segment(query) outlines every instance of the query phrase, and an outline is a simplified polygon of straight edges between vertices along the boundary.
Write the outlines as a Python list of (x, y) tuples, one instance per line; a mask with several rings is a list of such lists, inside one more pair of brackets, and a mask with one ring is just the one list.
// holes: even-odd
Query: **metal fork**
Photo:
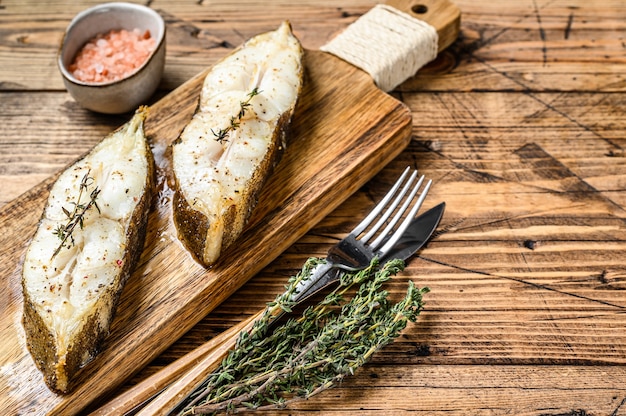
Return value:
[(324, 263), (315, 268), (312, 277), (302, 282), (296, 287), (292, 300), (299, 303), (340, 278), (340, 273), (332, 273), (333, 269), (348, 271), (356, 271), (368, 267), (374, 257), (384, 258), (403, 234), (422, 205), (431, 186), (433, 180), (428, 180), (418, 197), (418, 192), (425, 180), (424, 174), (416, 181), (418, 172), (407, 167), (392, 187), (384, 197), (372, 210), (349, 234), (330, 249)]

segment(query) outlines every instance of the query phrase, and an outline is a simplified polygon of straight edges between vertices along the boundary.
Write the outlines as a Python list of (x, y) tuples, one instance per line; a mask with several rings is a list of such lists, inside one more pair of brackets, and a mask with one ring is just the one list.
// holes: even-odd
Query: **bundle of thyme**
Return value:
[[(388, 292), (382, 289), (383, 284), (404, 268), (403, 260), (393, 260), (381, 266), (375, 258), (367, 269), (357, 272), (344, 274), (337, 288), (316, 305), (308, 307), (298, 319), (291, 319), (269, 334), (268, 326), (279, 310), (291, 311), (293, 305), (292, 296), (299, 282), (308, 278), (314, 267), (323, 260), (309, 258), (300, 273), (290, 279), (286, 291), (269, 304), (264, 313), (249, 332), (241, 332), (235, 347), (223, 361), (218, 369), (207, 378), (178, 408), (180, 415), (211, 414), (221, 412), (234, 413), (241, 410), (283, 408), (291, 401), (308, 398), (331, 387), (366, 363), (376, 351), (394, 340), (405, 327), (408, 321), (415, 321), (423, 306), (422, 295), (428, 292), (428, 288), (418, 289), (410, 280), (405, 298), (394, 305), (388, 299)], [(355, 293), (350, 300), (346, 299), (350, 292)]]

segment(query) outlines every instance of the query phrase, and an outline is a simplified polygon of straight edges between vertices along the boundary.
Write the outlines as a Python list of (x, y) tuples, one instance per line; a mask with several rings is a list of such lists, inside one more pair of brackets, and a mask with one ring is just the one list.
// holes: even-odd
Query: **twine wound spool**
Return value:
[(327, 44), (320, 48), (323, 51), (333, 54), (370, 74), (379, 88), (386, 92), (390, 91), (417, 72), (423, 66), (434, 59), (437, 55), (438, 47), (438, 35), (434, 27), (388, 5), (377, 5), (358, 19), (341, 33)]

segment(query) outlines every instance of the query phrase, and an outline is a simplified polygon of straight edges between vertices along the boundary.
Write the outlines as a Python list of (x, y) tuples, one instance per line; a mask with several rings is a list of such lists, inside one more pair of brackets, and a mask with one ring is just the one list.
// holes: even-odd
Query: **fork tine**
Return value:
[[(381, 244), (385, 238), (393, 229), (398, 222), (403, 216), (406, 213), (409, 206), (415, 197), (425, 178), (423, 174), (417, 183), (413, 188), (401, 207), (393, 218), (379, 235), (370, 245), (372, 250), (376, 250)], [(405, 187), (408, 190), (412, 183), (407, 183)]]
[[(367, 234), (359, 240), (364, 244), (377, 233), (381, 226), (383, 226), (389, 219), (403, 199), (411, 187), (417, 175), (417, 171), (414, 171), (407, 181), (402, 189), (398, 194), (391, 205), (389, 205), (385, 213), (381, 216), (376, 224), (369, 230)], [(391, 227), (388, 226), (383, 234), (387, 234), (391, 228), (397, 221), (399, 216), (391, 221)], [(374, 245), (375, 246), (381, 243), (378, 240)]]
[(400, 177), (388, 192), (385, 196), (359, 224), (349, 233), (355, 237), (356, 237), (364, 231), (372, 222), (384, 208), (400, 186), (406, 177), (411, 167), (407, 167), (404, 171)]
[[(394, 233), (391, 237), (379, 251), (383, 256), (392, 248), (401, 237), (408, 227), (415, 216), (420, 207), (421, 207), (432, 184), (432, 180), (428, 180), (422, 192), (409, 213), (405, 218), (400, 226)], [(416, 190), (418, 187), (416, 185)]]

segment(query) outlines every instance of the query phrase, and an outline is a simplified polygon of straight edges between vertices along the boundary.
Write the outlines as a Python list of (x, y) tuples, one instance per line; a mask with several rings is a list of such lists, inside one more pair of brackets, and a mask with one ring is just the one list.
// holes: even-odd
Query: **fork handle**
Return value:
[(309, 278), (298, 283), (292, 297), (292, 301), (297, 302), (309, 296), (316, 291), (318, 287), (323, 287), (336, 277), (336, 275), (332, 275), (328, 273), (334, 266), (334, 264), (328, 261), (326, 261), (317, 265), (313, 270)]

